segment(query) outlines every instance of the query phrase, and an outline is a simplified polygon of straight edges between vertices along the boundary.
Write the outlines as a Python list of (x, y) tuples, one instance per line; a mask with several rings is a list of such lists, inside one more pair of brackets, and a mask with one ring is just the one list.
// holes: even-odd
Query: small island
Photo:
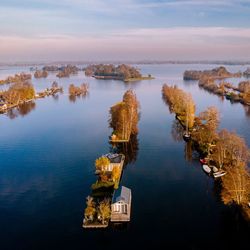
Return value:
[(57, 72), (57, 75), (55, 75), (59, 78), (70, 77), (70, 75), (73, 75), (78, 73), (81, 69), (78, 67), (74, 65), (68, 64), (69, 65), (61, 66), (52, 65), (48, 66), (44, 66), (42, 69), (42, 71), (51, 72)]
[(76, 101), (76, 97), (83, 97), (87, 96), (89, 87), (90, 86), (86, 83), (84, 83), (79, 86), (80, 87), (73, 85), (75, 84), (70, 84), (69, 87), (68, 91), (69, 93), (69, 99), (71, 102), (75, 102)]
[(127, 142), (130, 140), (130, 136), (132, 135), (136, 135), (138, 133), (138, 129), (137, 125), (139, 120), (139, 108), (140, 106), (135, 94), (132, 90), (127, 90), (123, 96), (123, 100), (112, 106), (110, 110), (110, 127), (113, 128), (113, 132), (110, 138), (111, 143), (112, 142)]
[(229, 72), (225, 67), (221, 66), (210, 70), (206, 70), (202, 71), (194, 70), (185, 71), (183, 77), (184, 80), (199, 80), (204, 77), (212, 79), (222, 79), (235, 77), (241, 77), (242, 75), (242, 73), (241, 72), (233, 73)]
[(48, 76), (48, 72), (44, 70), (36, 70), (34, 74), (34, 77), (37, 78), (46, 78)]
[(87, 76), (91, 76), (97, 79), (108, 80), (106, 79), (119, 80), (126, 82), (132, 82), (144, 80), (150, 80), (155, 78), (150, 75), (146, 76), (142, 76), (142, 75), (139, 70), (132, 66), (123, 64), (116, 66), (112, 64), (106, 64), (108, 65), (103, 64), (100, 64), (96, 65), (90, 65), (86, 68), (85, 69), (85, 75)]
[(21, 73), (20, 74), (16, 74), (13, 76), (9, 76), (5, 79), (4, 80), (0, 80), (0, 84), (4, 84), (17, 83), (26, 81), (31, 80), (32, 76), (31, 74)]
[(57, 82), (53, 82), (51, 88), (46, 88), (44, 91), (36, 93), (33, 84), (28, 81), (24, 81), (22, 82), (18, 82), (11, 85), (8, 90), (2, 91), (0, 93), (0, 113), (2, 114), (7, 112), (12, 109), (24, 104), (27, 103), (31, 102), (38, 98), (43, 98), (46, 96), (54, 95), (59, 92), (62, 92), (62, 88), (58, 87), (58, 83)]

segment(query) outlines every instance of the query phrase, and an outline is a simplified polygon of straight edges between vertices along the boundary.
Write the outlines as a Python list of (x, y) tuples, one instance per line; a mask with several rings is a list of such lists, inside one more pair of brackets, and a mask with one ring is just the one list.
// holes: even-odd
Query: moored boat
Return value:
[(207, 160), (204, 158), (202, 158), (199, 160), (201, 164), (207, 164)]
[(223, 176), (227, 174), (228, 173), (222, 170), (220, 171), (219, 171), (215, 173), (213, 173), (214, 178), (218, 178)]
[(219, 169), (215, 166), (209, 166), (212, 168), (213, 172), (214, 173), (220, 172), (219, 171)]
[(202, 167), (204, 171), (208, 174), (210, 174), (212, 170), (211, 169), (209, 166), (204, 164)]
[(185, 132), (183, 135), (183, 139), (186, 141), (189, 141), (191, 138), (191, 136), (189, 132)]

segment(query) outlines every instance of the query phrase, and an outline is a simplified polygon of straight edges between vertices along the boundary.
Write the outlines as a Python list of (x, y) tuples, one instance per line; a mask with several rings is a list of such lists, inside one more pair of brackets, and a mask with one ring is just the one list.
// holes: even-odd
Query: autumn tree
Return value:
[(96, 169), (98, 170), (102, 170), (103, 167), (107, 167), (110, 163), (110, 160), (105, 156), (101, 156), (103, 157), (98, 157), (100, 158), (96, 159), (95, 164)]
[(118, 103), (111, 107), (110, 112), (110, 127), (114, 129), (114, 134), (120, 139), (125, 140), (129, 140), (131, 134), (133, 135), (138, 133), (138, 129), (137, 125), (139, 120), (139, 104), (136, 98), (136, 96), (132, 90), (127, 90), (129, 91), (126, 91), (123, 97), (123, 101)]
[(210, 107), (205, 111), (200, 113), (199, 116), (195, 118), (195, 123), (194, 130), (196, 130), (192, 133), (192, 137), (195, 142), (199, 145), (200, 150), (204, 153), (210, 154), (211, 145), (212, 147), (216, 142), (218, 138), (217, 130), (219, 123), (219, 113), (216, 107)]
[(247, 91), (242, 94), (242, 98), (244, 103), (249, 105), (250, 103), (250, 90)]
[(69, 95), (72, 96), (78, 96), (83, 95), (83, 96), (87, 94), (89, 86), (87, 83), (84, 83), (80, 85), (80, 87), (73, 85), (75, 84), (70, 84), (69, 87)]
[(129, 111), (125, 103), (123, 102), (121, 102), (111, 107), (110, 112), (111, 116), (110, 123), (110, 127), (112, 127), (114, 131), (113, 133), (120, 139), (126, 140), (129, 138), (130, 134), (130, 129), (131, 125), (128, 122), (130, 117), (129, 116)]
[(98, 218), (101, 220), (102, 224), (105, 224), (110, 217), (111, 216), (110, 201), (109, 199), (105, 198), (104, 200), (100, 202), (98, 209)]
[(137, 125), (139, 120), (139, 107), (140, 109), (139, 103), (134, 92), (131, 90), (127, 90), (129, 91), (126, 91), (123, 97), (123, 102), (125, 103), (127, 110), (128, 108), (129, 119), (129, 123), (130, 127), (129, 129), (131, 133), (132, 134), (136, 134), (138, 133), (138, 129)]
[(226, 167), (233, 167), (237, 165), (242, 162), (246, 162), (246, 165), (249, 160), (249, 150), (244, 139), (236, 134), (235, 132), (230, 132), (226, 130), (222, 130), (219, 135), (220, 140), (223, 145), (223, 152), (225, 155), (226, 162), (225, 163)]
[(35, 91), (33, 86), (31, 83), (27, 82), (19, 82), (10, 86), (10, 88), (2, 93), (2, 97), (1, 97), (6, 103), (11, 104), (18, 104), (21, 102), (28, 100), (33, 99), (35, 95)]
[(191, 94), (187, 94), (186, 93), (185, 98), (184, 104), (186, 117), (185, 118), (185, 126), (189, 127), (187, 128), (192, 128), (194, 126), (195, 112), (195, 105), (193, 100)]
[(171, 113), (174, 112), (184, 127), (191, 128), (192, 128), (194, 124), (195, 114), (195, 104), (192, 98), (191, 94), (187, 93), (180, 89), (175, 85), (173, 86), (169, 86), (165, 83), (162, 88), (162, 92), (163, 98), (168, 105), (169, 105), (169, 109)]
[(227, 204), (234, 204), (234, 203), (238, 205), (248, 204), (250, 197), (250, 177), (248, 172), (247, 171), (246, 166), (244, 162), (238, 162), (235, 166), (235, 167), (228, 169), (227, 174), (222, 179), (222, 188), (221, 197), (224, 203)]
[(96, 213), (96, 210), (95, 205), (96, 205), (93, 199), (93, 197), (89, 196), (86, 199), (86, 205), (87, 205), (84, 212), (84, 216), (86, 220), (94, 221), (93, 220)]
[(119, 166), (114, 166), (112, 172), (112, 179), (113, 181), (117, 180), (120, 176), (121, 170)]

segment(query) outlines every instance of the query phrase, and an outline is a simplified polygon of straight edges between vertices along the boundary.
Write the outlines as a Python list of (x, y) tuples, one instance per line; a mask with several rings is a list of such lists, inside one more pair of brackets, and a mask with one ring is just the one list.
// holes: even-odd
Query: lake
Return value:
[[(36, 100), (35, 104), (20, 112), (0, 116), (0, 223), (1, 227), (0, 242), (1, 249), (107, 249), (126, 249), (130, 248), (147, 249), (178, 249), (184, 247), (188, 249), (226, 249), (234, 247), (236, 249), (248, 249), (250, 242), (250, 227), (237, 212), (223, 205), (213, 180), (204, 174), (196, 155), (191, 160), (189, 146), (182, 140), (178, 140), (175, 129), (175, 118), (162, 99), (161, 88), (164, 83), (174, 84), (191, 93), (196, 104), (197, 113), (204, 110), (209, 106), (217, 106), (221, 115), (220, 127), (235, 131), (246, 139), (248, 146), (250, 146), (250, 110), (239, 104), (233, 104), (199, 88), (197, 81), (186, 82), (182, 80), (183, 71), (190, 69), (211, 69), (217, 65), (199, 65), (163, 64), (161, 65), (137, 65), (144, 74), (152, 74), (156, 79), (126, 84), (120, 81), (108, 80), (99, 80), (85, 77), (83, 72), (69, 78), (58, 79), (52, 72), (47, 79), (33, 79), (34, 87), (39, 91), (49, 87), (55, 79), (64, 89), (64, 93), (56, 97), (48, 97)], [(129, 162), (124, 170), (120, 186), (124, 185), (132, 189), (132, 209), (131, 222), (124, 226), (112, 226), (105, 230), (89, 230), (81, 228), (86, 198), (91, 191), (90, 186), (96, 179), (94, 172), (94, 162), (96, 158), (112, 150), (112, 146), (108, 143), (108, 138), (111, 133), (108, 123), (110, 107), (122, 99), (124, 92), (130, 88), (134, 89), (141, 106), (141, 113), (138, 136), (133, 141), (132, 148), (126, 155)], [(88, 96), (69, 101), (68, 92), (68, 85), (72, 83), (79, 85), (83, 82), (88, 82), (90, 87)], [(0, 67), (0, 79), (21, 71), (29, 72), (29, 67)], [(245, 70), (248, 66), (226, 66), (229, 71)], [(231, 79), (235, 84), (244, 79)]]

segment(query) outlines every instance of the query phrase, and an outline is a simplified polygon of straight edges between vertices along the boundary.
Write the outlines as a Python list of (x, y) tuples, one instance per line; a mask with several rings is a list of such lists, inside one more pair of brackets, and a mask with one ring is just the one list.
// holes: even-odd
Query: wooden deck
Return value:
[(130, 139), (123, 140), (119, 139), (115, 140), (110, 139), (109, 141), (115, 143), (129, 142)]
[(83, 220), (83, 224), (82, 227), (85, 228), (91, 228), (96, 229), (101, 228), (101, 229), (109, 227), (108, 226), (108, 222), (107, 224), (93, 223), (85, 223)]

